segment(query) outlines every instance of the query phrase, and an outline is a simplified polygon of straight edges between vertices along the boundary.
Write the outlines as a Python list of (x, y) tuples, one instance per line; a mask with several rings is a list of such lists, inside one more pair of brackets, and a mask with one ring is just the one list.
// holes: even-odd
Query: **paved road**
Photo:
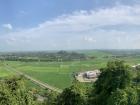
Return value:
[(61, 89), (51, 86), (48, 84), (34, 78), (20, 71), (15, 69), (16, 68), (10, 67), (12, 66), (5, 65), (6, 70), (10, 71), (11, 72), (12, 71), (16, 73), (17, 74), (22, 75), (29, 80), (40, 86), (40, 87), (49, 89), (53, 91), (61, 93), (63, 91)]

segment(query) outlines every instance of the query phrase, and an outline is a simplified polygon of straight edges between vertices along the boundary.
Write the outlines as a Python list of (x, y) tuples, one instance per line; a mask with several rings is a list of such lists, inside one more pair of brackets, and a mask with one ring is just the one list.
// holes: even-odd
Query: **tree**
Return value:
[(58, 94), (54, 92), (50, 91), (52, 92), (47, 92), (47, 96), (45, 97), (48, 97), (44, 100), (43, 105), (56, 105), (57, 99)]
[(108, 105), (139, 105), (137, 104), (138, 102), (138, 95), (136, 89), (132, 88), (128, 88), (124, 89), (118, 89), (114, 92), (112, 93), (110, 97), (109, 97), (107, 101), (108, 101), (107, 104)]
[(112, 92), (114, 92), (118, 89), (124, 89), (129, 86), (130, 86), (131, 82), (131, 77), (129, 69), (130, 68), (126, 65), (125, 65), (123, 61), (114, 61), (112, 62), (108, 62), (107, 67), (103, 69), (102, 68), (102, 72), (98, 79), (95, 83), (95, 89), (93, 89), (93, 90), (90, 97), (90, 104), (93, 105), (91, 104), (100, 105), (108, 105), (107, 102), (108, 98), (111, 96)]
[(137, 75), (135, 79), (134, 80), (136, 83), (137, 84), (139, 85), (140, 83), (140, 71), (139, 70), (135, 71), (137, 72)]
[(76, 80), (76, 82), (74, 82), (72, 86), (69, 88), (64, 89), (64, 90), (60, 95), (58, 98), (58, 102), (57, 105), (86, 105), (86, 97), (87, 99), (86, 94), (86, 90), (83, 88), (82, 87), (80, 84), (80, 82), (79, 84)]
[(30, 93), (28, 91), (25, 87), (24, 83), (23, 82), (23, 78), (17, 77), (12, 77), (14, 78), (7, 79), (0, 81), (0, 105), (36, 105), (35, 101), (33, 99), (33, 95)]

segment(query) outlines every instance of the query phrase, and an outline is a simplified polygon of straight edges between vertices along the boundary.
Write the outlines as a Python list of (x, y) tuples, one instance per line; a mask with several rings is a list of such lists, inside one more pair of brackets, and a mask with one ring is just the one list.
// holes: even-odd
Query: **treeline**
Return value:
[(37, 61), (52, 62), (56, 61), (54, 62), (68, 61), (81, 60), (85, 60), (89, 58), (85, 55), (80, 53), (72, 52), (60, 51), (58, 52), (27, 52), (13, 53), (1, 54), (0, 56), (0, 60), (16, 61), (30, 62)]
[(130, 58), (131, 57), (136, 58), (140, 57), (140, 50), (102, 50), (102, 51), (107, 53), (111, 55), (109, 55), (104, 57), (105, 58), (124, 58), (129, 57)]
[(80, 83), (78, 81), (74, 81), (71, 87), (64, 89), (62, 93), (58, 94), (51, 92), (47, 94), (45, 100), (42, 102), (38, 103), (33, 97), (33, 95), (29, 94), (21, 83), (17, 81), (17, 82), (13, 79), (0, 82), (0, 99), (1, 105), (35, 105), (33, 104), (40, 105), (140, 105), (140, 75), (140, 71), (135, 71), (139, 73), (137, 75), (133, 75), (133, 72), (129, 66), (125, 65), (124, 62), (120, 61), (115, 61), (113, 62), (108, 62), (107, 66), (106, 68), (102, 68), (102, 72), (98, 79), (93, 85), (92, 87), (87, 87), (86, 84)]

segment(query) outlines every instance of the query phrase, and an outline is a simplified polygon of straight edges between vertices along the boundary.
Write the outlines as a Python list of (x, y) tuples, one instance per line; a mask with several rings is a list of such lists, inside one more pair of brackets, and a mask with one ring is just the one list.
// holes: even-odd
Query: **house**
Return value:
[(90, 71), (86, 71), (77, 73), (75, 76), (76, 79), (81, 82), (95, 82), (98, 78), (99, 74), (100, 76), (101, 71), (99, 70), (94, 70)]
[(140, 69), (140, 64), (136, 64), (138, 65), (133, 65), (132, 68), (136, 69)]
[(100, 72), (99, 70), (95, 70), (93, 71), (89, 71), (85, 72), (85, 74), (86, 78), (90, 79), (97, 78), (99, 76)]

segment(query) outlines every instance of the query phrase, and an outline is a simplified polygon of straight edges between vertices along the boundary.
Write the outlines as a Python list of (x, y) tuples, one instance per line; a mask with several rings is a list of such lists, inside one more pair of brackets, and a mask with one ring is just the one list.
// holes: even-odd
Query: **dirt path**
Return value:
[(6, 70), (10, 71), (11, 72), (12, 71), (16, 73), (17, 74), (22, 75), (29, 80), (43, 88), (46, 88), (51, 90), (57, 92), (61, 93), (63, 91), (61, 89), (51, 86), (48, 84), (34, 78), (18, 70), (16, 70), (16, 69), (11, 67), (7, 65), (5, 65)]

